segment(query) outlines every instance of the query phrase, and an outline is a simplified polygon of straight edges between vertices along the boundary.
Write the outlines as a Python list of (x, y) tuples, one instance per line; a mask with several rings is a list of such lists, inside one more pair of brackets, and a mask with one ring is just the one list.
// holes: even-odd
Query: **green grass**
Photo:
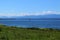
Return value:
[(60, 30), (54, 29), (48, 28), (50, 29), (46, 28), (42, 29), (38, 28), (23, 28), (15, 27), (11, 27), (3, 25), (0, 25), (0, 40), (60, 40)]

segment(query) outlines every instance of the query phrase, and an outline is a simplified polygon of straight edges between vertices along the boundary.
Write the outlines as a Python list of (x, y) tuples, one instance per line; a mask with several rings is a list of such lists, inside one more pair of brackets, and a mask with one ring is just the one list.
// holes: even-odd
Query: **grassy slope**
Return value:
[(32, 29), (34, 28), (30, 29), (23, 28), (13, 27), (8, 27), (4, 25), (0, 25), (0, 40), (60, 40), (60, 31), (58, 30), (46, 29)]

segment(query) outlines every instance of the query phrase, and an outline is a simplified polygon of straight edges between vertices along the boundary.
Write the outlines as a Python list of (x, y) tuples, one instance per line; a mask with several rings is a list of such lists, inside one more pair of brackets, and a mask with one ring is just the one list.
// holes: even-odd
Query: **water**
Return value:
[(28, 27), (34, 27), (47, 28), (59, 28), (60, 30), (60, 20), (0, 20), (0, 24), (2, 24), (11, 26), (15, 26)]

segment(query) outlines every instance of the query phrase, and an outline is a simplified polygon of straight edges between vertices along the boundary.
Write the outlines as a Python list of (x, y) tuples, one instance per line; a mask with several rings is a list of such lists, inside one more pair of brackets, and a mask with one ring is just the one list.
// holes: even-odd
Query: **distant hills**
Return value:
[[(60, 18), (60, 15), (57, 15), (57, 14), (50, 14), (50, 15), (38, 15), (38, 16), (32, 15), (32, 16), (22, 16), (22, 17), (20, 17), (20, 18)], [(19, 17), (18, 17), (19, 18)]]
[(0, 19), (13, 19), (11, 20), (16, 19), (54, 19), (52, 18), (56, 19), (54, 18), (60, 19), (60, 15), (56, 14), (51, 14), (47, 15), (37, 15), (36, 17), (36, 15), (24, 16), (16, 16), (8, 17), (4, 16), (0, 17)]

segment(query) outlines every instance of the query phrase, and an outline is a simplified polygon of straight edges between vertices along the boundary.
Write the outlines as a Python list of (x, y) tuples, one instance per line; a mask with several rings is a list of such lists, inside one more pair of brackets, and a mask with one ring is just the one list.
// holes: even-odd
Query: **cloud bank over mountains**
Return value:
[(44, 12), (40, 12), (30, 13), (0, 13), (0, 16), (5, 16), (9, 17), (14, 16), (28, 16), (35, 15), (33, 16), (43, 15), (54, 14), (60, 14), (60, 12), (54, 11), (42, 11)]

